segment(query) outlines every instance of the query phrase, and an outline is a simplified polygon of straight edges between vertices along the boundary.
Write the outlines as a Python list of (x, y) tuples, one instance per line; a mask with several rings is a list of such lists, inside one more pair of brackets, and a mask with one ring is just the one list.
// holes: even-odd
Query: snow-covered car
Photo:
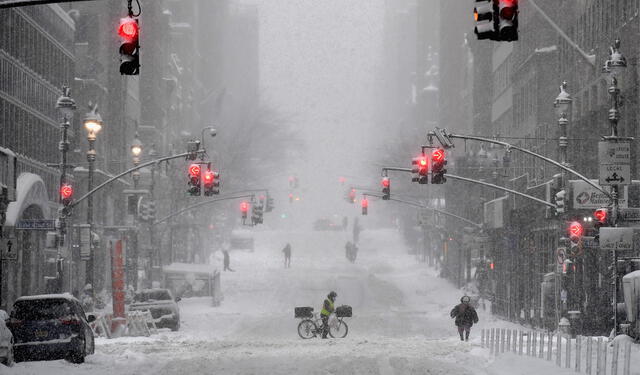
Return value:
[(87, 355), (93, 354), (95, 349), (93, 333), (89, 325), (93, 318), (88, 320), (79, 301), (71, 295), (67, 294), (52, 294), (20, 297), (14, 303), (7, 325), (14, 337), (14, 357), (16, 361), (64, 359), (74, 363), (83, 363)]
[(5, 322), (9, 319), (9, 315), (3, 310), (0, 310), (0, 362), (6, 366), (12, 366), (13, 362), (13, 336), (11, 332), (7, 327)]
[(180, 326), (180, 315), (179, 308), (177, 304), (180, 300), (180, 297), (174, 298), (170, 290), (156, 288), (158, 289), (146, 289), (136, 292), (133, 301), (129, 307), (129, 311), (150, 311), (152, 317), (155, 323), (158, 328), (169, 328), (173, 331), (179, 330)]

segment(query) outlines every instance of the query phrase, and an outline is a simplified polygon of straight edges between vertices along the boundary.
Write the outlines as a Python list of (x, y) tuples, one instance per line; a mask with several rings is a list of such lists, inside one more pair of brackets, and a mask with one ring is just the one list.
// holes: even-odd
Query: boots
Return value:
[(465, 341), (468, 341), (469, 339), (470, 331), (466, 331), (465, 334)]
[(461, 331), (460, 333), (460, 340), (463, 341), (464, 341), (463, 333)]

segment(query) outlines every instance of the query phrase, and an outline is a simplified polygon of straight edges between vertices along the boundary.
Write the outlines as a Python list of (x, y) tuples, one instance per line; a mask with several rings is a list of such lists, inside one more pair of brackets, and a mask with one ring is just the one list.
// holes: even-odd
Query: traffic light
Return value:
[(219, 194), (219, 173), (209, 170), (205, 171), (203, 176), (204, 194), (206, 196), (210, 196), (214, 195)]
[(356, 191), (355, 189), (351, 189), (348, 194), (348, 201), (351, 203), (355, 203), (356, 199)]
[(574, 254), (578, 252), (574, 249), (580, 244), (584, 231), (584, 227), (579, 221), (573, 221), (569, 223), (568, 229), (568, 233), (570, 242), (570, 252)]
[(263, 207), (262, 205), (254, 204), (252, 207), (252, 222), (254, 225), (263, 223)]
[(565, 213), (567, 208), (566, 207), (566, 190), (562, 190), (555, 194), (556, 214), (559, 215)]
[(188, 193), (192, 196), (201, 196), (201, 166), (198, 164), (191, 164), (188, 169), (189, 175), (189, 188)]
[(609, 212), (608, 208), (600, 208), (595, 211), (593, 215), (594, 217), (600, 225), (601, 226), (608, 224), (609, 216)]
[(385, 200), (390, 200), (390, 180), (388, 177), (384, 177), (381, 183), (383, 188), (382, 191), (383, 194), (382, 199)]
[(476, 24), (474, 31), (477, 36), (478, 40), (488, 39), (495, 40), (497, 39), (495, 28), (495, 22), (496, 20), (493, 0), (475, 0), (474, 17)]
[(500, 41), (507, 41), (509, 42), (518, 40), (518, 0), (498, 0), (498, 10), (499, 14), (498, 25), (498, 33)]
[(293, 203), (294, 198), (292, 193), (290, 193), (288, 197), (289, 197), (289, 202), (292, 203)]
[(368, 215), (368, 202), (367, 198), (363, 198), (361, 202), (362, 211), (362, 215)]
[(147, 202), (147, 213), (149, 222), (153, 223), (155, 221), (156, 217), (156, 210), (155, 201), (153, 200), (151, 200)]
[(446, 182), (446, 179), (444, 175), (448, 172), (444, 167), (447, 163), (445, 152), (445, 149), (437, 148), (432, 152), (431, 157), (432, 167), (432, 171), (431, 184), (442, 184)]
[(420, 155), (422, 156), (417, 157), (412, 160), (412, 173), (416, 174), (412, 179), (413, 182), (417, 182), (420, 184), (428, 184), (428, 161), (426, 156), (424, 153)]
[(140, 48), (139, 41), (139, 26), (137, 18), (129, 17), (121, 18), (118, 30), (118, 34), (122, 39), (122, 43), (119, 50), (121, 63), (120, 66), (120, 71), (121, 75), (138, 75), (140, 66), (139, 61), (139, 52)]
[(247, 218), (248, 208), (249, 210), (249, 205), (246, 201), (242, 201), (240, 205), (240, 208), (243, 220)]
[(72, 203), (74, 190), (73, 189), (72, 185), (68, 184), (63, 184), (60, 188), (59, 192), (62, 205), (63, 205), (62, 212), (65, 216), (69, 215), (71, 210), (69, 206)]

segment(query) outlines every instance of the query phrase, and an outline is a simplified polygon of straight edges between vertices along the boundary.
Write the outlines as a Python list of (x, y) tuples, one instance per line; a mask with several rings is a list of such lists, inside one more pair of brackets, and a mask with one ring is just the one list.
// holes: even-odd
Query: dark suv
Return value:
[(95, 349), (93, 333), (88, 323), (95, 318), (91, 317), (88, 321), (79, 301), (69, 294), (49, 294), (51, 295), (28, 296), (18, 298), (14, 303), (7, 325), (14, 337), (14, 356), (16, 361), (37, 360), (65, 359), (74, 363), (83, 363), (86, 355), (93, 354)]

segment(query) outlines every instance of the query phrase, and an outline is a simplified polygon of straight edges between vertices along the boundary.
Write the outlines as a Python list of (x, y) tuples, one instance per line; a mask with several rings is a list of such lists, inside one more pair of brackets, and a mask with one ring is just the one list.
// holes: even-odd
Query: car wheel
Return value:
[(85, 340), (83, 339), (79, 341), (76, 351), (70, 354), (67, 360), (72, 363), (76, 364), (80, 364), (84, 363), (86, 354), (86, 349)]

